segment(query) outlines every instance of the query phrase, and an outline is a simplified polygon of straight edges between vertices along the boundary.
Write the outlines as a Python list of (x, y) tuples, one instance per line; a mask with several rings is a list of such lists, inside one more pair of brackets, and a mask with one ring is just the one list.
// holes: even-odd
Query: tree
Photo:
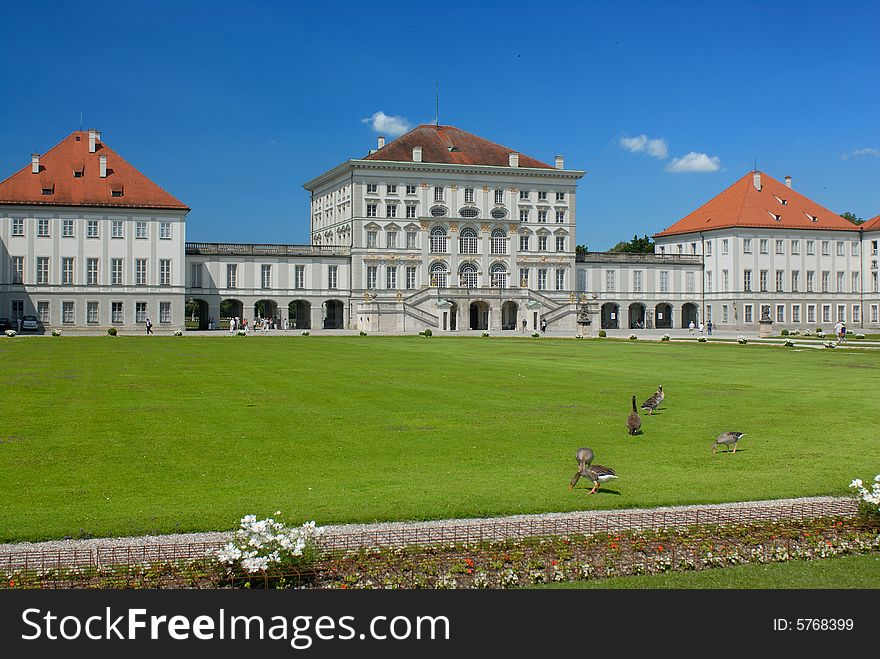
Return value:
[(654, 244), (647, 235), (640, 238), (635, 234), (633, 238), (630, 242), (622, 241), (618, 243), (610, 249), (611, 252), (638, 253), (654, 253)]
[(581, 257), (586, 255), (588, 251), (588, 249), (586, 245), (577, 245), (576, 248), (576, 257)]
[(856, 225), (864, 224), (864, 220), (853, 213), (847, 211), (839, 215), (843, 218), (851, 222)]

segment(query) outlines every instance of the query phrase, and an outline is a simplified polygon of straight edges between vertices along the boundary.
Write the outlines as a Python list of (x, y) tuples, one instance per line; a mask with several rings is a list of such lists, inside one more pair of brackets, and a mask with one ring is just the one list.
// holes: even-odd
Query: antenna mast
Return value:
[(439, 81), (437, 81), (435, 89), (435, 125), (439, 127)]

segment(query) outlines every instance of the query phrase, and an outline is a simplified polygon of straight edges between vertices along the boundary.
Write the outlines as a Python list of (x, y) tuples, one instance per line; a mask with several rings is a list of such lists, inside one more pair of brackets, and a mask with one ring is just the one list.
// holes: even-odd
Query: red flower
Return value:
[(467, 568), (466, 571), (467, 574), (471, 574), (473, 573), (473, 569), (469, 568)]
[(15, 586), (15, 582), (16, 581), (12, 580), (8, 582), (10, 587), (14, 587)]
[(473, 567), (475, 563), (474, 562), (472, 559), (468, 558), (466, 560), (465, 558), (465, 562), (468, 566)]
[(660, 552), (664, 551), (662, 550), (664, 549), (662, 544), (660, 545), (658, 545), (657, 551)]
[(557, 565), (557, 561), (556, 560), (552, 560), (551, 562), (551, 566), (552, 564), (553, 566)]

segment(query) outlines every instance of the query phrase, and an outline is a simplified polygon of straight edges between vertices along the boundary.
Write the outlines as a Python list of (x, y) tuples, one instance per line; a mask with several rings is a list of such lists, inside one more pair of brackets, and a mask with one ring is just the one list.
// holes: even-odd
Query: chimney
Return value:
[(788, 188), (792, 188), (792, 177), (790, 176), (785, 176), (785, 184)]
[(103, 154), (99, 156), (99, 169), (101, 178), (106, 178), (107, 174), (107, 156)]
[(515, 152), (511, 152), (509, 155), (509, 167), (519, 167), (519, 154)]
[(385, 144), (385, 139), (387, 139), (383, 136), (379, 136), (378, 139), (378, 149), (384, 148)]
[(96, 143), (99, 138), (99, 132), (93, 129), (89, 129), (89, 152), (93, 154), (96, 150)]
[(412, 158), (413, 162), (422, 162), (422, 147), (417, 146), (412, 148)]
[(759, 192), (762, 188), (761, 187), (761, 173), (757, 171), (755, 171), (753, 175), (753, 180), (754, 186)]
[(32, 173), (37, 174), (40, 172), (40, 154), (32, 154)]
[(555, 165), (556, 169), (564, 170), (564, 156), (562, 155), (556, 155), (555, 158)]

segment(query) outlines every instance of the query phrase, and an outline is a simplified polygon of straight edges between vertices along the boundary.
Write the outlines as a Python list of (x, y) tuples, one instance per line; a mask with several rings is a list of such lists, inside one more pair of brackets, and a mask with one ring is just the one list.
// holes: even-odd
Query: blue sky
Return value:
[(836, 212), (851, 211), (866, 218), (880, 214), (880, 55), (877, 44), (880, 2), (559, 2), (555, 3), (447, 2), (222, 2), (4, 3), (0, 47), (4, 67), (0, 82), (0, 179), (28, 164), (31, 151), (44, 152), (80, 125), (99, 128), (108, 144), (191, 208), (187, 230), (189, 240), (308, 243), (308, 196), (301, 183), (349, 158), (364, 156), (378, 135), (366, 119), (379, 111), (414, 124), (434, 121), (434, 82), (441, 83), (440, 120), (551, 163), (555, 154), (565, 154), (567, 167), (587, 170), (578, 195), (578, 242), (600, 251), (631, 235), (657, 232), (684, 216), (752, 169), (756, 157), (759, 169), (779, 179), (791, 174), (796, 189)]

